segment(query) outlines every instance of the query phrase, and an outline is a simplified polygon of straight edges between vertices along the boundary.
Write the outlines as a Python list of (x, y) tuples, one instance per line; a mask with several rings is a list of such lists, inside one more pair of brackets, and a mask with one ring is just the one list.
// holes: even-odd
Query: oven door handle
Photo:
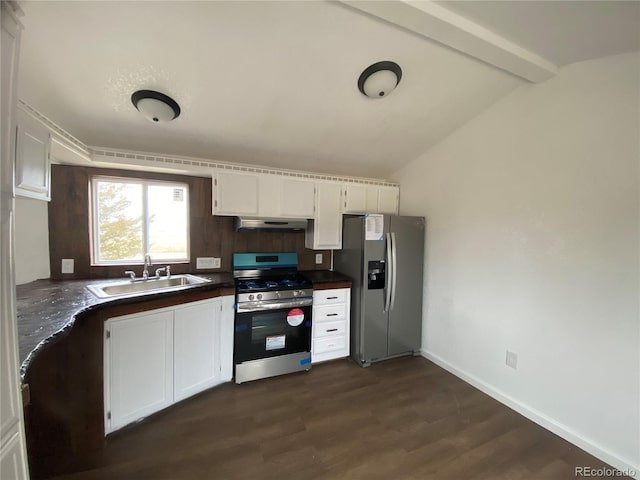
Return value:
[(310, 306), (312, 305), (312, 298), (304, 299), (290, 301), (268, 303), (264, 302), (246, 302), (237, 305), (237, 312), (241, 313), (244, 312), (251, 312), (260, 311), (275, 310), (295, 307)]

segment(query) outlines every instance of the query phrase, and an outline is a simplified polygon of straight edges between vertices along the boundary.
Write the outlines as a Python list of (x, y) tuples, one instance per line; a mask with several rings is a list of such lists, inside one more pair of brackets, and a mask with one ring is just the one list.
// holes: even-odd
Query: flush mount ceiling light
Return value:
[(178, 117), (181, 112), (179, 105), (170, 97), (162, 93), (149, 90), (140, 90), (132, 93), (131, 100), (136, 109), (142, 113), (144, 117), (153, 122), (168, 122)]
[(399, 65), (391, 61), (380, 61), (368, 67), (363, 71), (358, 80), (358, 89), (365, 95), (372, 98), (381, 98), (388, 95), (393, 91), (400, 81), (402, 77), (402, 71)]

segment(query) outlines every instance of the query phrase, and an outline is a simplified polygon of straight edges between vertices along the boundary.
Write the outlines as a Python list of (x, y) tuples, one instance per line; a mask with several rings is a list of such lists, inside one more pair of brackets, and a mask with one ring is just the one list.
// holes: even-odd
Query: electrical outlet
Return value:
[(323, 254), (321, 253), (319, 253), (315, 255), (315, 263), (318, 264), (322, 264), (323, 262)]
[(213, 257), (197, 257), (196, 264), (196, 269), (212, 269), (221, 267), (221, 259)]
[(518, 357), (517, 359), (517, 354), (513, 352), (507, 350), (506, 353), (506, 365), (514, 369), (514, 370), (517, 369), (517, 363)]
[(212, 257), (197, 257), (196, 264), (196, 268), (199, 269), (203, 269), (214, 268), (214, 258)]
[(61, 264), (61, 273), (64, 274), (73, 274), (74, 272), (74, 259), (62, 259)]

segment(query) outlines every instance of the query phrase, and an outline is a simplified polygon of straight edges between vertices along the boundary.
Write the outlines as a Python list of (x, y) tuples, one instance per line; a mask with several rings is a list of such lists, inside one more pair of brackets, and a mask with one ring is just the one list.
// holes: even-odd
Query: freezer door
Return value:
[(389, 229), (394, 242), (395, 264), (391, 266), (391, 282), (393, 286), (392, 305), (389, 313), (388, 332), (388, 355), (391, 356), (419, 350), (421, 346), (423, 279), (424, 253), (425, 236), (424, 217), (409, 217), (391, 216), (385, 219), (385, 223), (389, 223)]
[[(387, 354), (388, 322), (388, 312), (384, 311), (385, 297), (390, 284), (388, 278), (385, 278), (385, 288), (369, 288), (368, 282), (363, 282), (363, 299), (361, 307), (360, 344), (359, 358), (355, 359), (362, 363), (369, 363), (375, 360), (385, 358)], [(364, 265), (368, 266), (370, 262), (386, 262), (386, 240), (364, 240)], [(388, 232), (389, 225), (385, 222), (384, 231)]]
[(361, 337), (362, 296), (367, 285), (363, 271), (367, 268), (363, 265), (364, 243), (364, 225), (362, 217), (345, 217), (343, 224), (343, 249), (334, 251), (334, 267), (336, 271), (344, 274), (352, 279), (351, 298), (351, 320), (350, 349), (351, 357), (360, 363)]

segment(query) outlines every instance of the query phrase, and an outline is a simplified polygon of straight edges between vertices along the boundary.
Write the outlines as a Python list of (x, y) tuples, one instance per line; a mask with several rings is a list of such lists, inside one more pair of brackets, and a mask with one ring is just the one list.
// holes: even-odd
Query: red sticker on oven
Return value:
[(290, 310), (287, 314), (287, 321), (290, 326), (296, 327), (302, 324), (304, 320), (304, 313), (300, 308), (295, 308)]

